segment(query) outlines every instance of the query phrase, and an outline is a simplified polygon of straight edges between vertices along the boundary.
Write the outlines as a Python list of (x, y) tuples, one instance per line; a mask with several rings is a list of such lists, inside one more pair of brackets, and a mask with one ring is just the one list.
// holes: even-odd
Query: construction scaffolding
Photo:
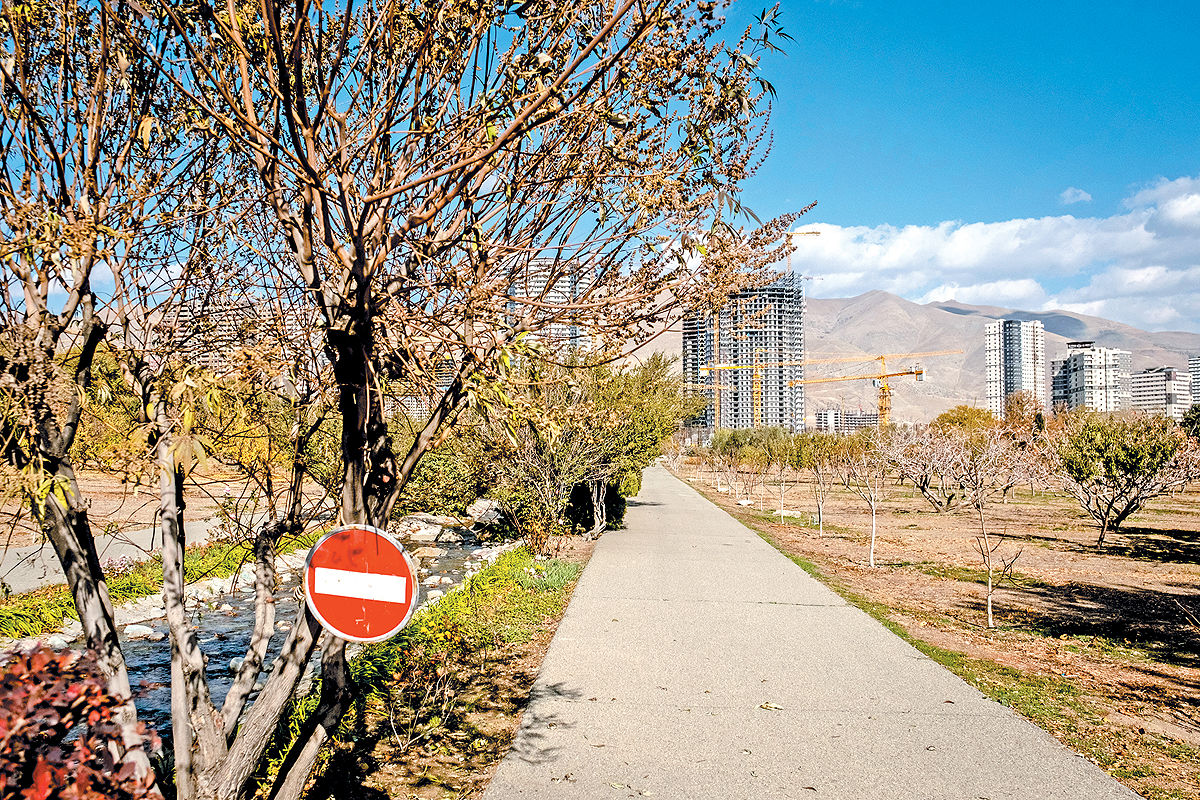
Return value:
[[(792, 383), (803, 379), (805, 299), (802, 276), (789, 272), (768, 285), (736, 294), (718, 313), (688, 315), (683, 322), (683, 374), (690, 391), (710, 401), (694, 424), (702, 428), (745, 428), (774, 425), (797, 431), (804, 427), (804, 391)], [(722, 371), (712, 367), (723, 363), (750, 365), (754, 368)]]

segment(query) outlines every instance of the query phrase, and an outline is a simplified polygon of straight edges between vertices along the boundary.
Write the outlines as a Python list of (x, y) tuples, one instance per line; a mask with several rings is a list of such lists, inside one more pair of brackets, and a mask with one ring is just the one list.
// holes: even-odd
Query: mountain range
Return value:
[[(958, 354), (887, 360), (888, 372), (898, 371), (920, 362), (926, 371), (923, 383), (906, 376), (892, 379), (894, 422), (923, 422), (958, 404), (984, 406), (984, 328), (987, 322), (998, 319), (1041, 320), (1044, 326), (1047, 364), (1065, 354), (1067, 341), (1095, 341), (1097, 345), (1131, 351), (1134, 371), (1162, 365), (1186, 369), (1189, 355), (1200, 355), (1200, 334), (1180, 331), (1149, 332), (1107, 319), (1061, 310), (1034, 312), (998, 307), (970, 305), (953, 301), (919, 304), (883, 291), (872, 291), (850, 298), (809, 298), (805, 323), (805, 345), (807, 358), (872, 356), (882, 354), (961, 350)], [(839, 405), (850, 409), (875, 410), (877, 394), (869, 379), (805, 386), (808, 423), (817, 409)], [(878, 362), (817, 364), (806, 367), (806, 378), (869, 374), (878, 364)], [(660, 351), (680, 353), (680, 334), (668, 332), (652, 348)]]

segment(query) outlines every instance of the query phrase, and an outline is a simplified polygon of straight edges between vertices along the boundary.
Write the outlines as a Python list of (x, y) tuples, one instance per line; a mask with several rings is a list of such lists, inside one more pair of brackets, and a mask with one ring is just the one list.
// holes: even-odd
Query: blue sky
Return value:
[[(805, 223), (824, 232), (802, 240), (796, 263), (825, 280), (812, 284), (815, 295), (840, 296), (880, 287), (920, 301), (947, 299), (1030, 308), (1064, 307), (1145, 327), (1200, 331), (1200, 55), (1200, 3), (1051, 3), (1045, 4), (784, 1), (785, 28), (795, 37), (785, 57), (770, 57), (762, 66), (779, 93), (773, 118), (775, 144), (769, 163), (744, 193), (744, 201), (763, 217), (819, 202)], [(728, 16), (739, 23), (760, 6), (746, 0)]]

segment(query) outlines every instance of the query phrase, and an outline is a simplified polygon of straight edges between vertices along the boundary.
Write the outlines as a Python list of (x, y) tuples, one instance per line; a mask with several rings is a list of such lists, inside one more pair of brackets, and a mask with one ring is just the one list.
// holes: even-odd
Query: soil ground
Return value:
[[(1026, 489), (985, 509), (988, 531), (1005, 537), (996, 555), (1016, 559), (1013, 579), (994, 592), (996, 629), (985, 627), (986, 574), (974, 546), (980, 523), (973, 510), (939, 514), (908, 486), (890, 486), (877, 518), (876, 568), (868, 566), (870, 512), (862, 499), (836, 488), (826, 503), (824, 536), (816, 528), (811, 486), (801, 481), (787, 489), (783, 505), (792, 512), (780, 524), (778, 483), (747, 496), (715, 491), (716, 477), (685, 465), (680, 476), (790, 554), (802, 557), (841, 588), (881, 607), (876, 611), (916, 639), (997, 667), (983, 676), (962, 665), (957, 671), (1002, 701), (1013, 695), (1013, 706), (1149, 798), (1200, 798), (1200, 493), (1192, 491), (1158, 499), (1097, 549), (1097, 529), (1068, 496)], [(1030, 686), (1038, 686), (1044, 697), (1028, 697)], [(755, 501), (752, 506), (737, 505), (738, 499)]]
[[(426, 740), (408, 743), (401, 726), (387, 718), (373, 719), (368, 726), (369, 735), (335, 749), (330, 766), (307, 797), (352, 800), (467, 798), (480, 795), (499, 763), (509, 749), (546, 652), (561, 619), (560, 613), (541, 620), (526, 641), (495, 646), (474, 654), (469, 663), (457, 665), (461, 681), (441, 733)], [(552, 539), (548, 548), (549, 556), (585, 566), (596, 543), (578, 537)]]

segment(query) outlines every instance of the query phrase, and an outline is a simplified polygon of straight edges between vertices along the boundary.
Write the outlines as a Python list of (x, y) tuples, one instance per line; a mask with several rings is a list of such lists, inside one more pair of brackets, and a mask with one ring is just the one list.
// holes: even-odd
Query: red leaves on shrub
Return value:
[[(67, 651), (59, 653), (40, 646), (30, 651), (9, 653), (0, 669), (0, 800), (140, 800), (151, 794), (152, 778), (135, 779), (133, 764), (121, 763), (124, 751), (116, 715), (120, 703), (106, 692), (105, 683), (92, 657)], [(156, 744), (152, 735), (145, 738), (147, 745)]]

